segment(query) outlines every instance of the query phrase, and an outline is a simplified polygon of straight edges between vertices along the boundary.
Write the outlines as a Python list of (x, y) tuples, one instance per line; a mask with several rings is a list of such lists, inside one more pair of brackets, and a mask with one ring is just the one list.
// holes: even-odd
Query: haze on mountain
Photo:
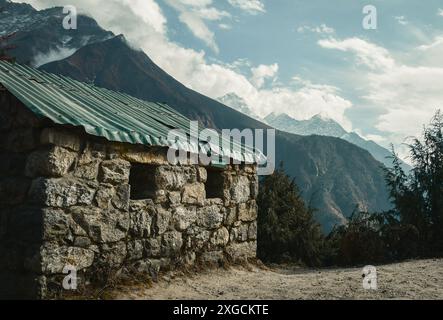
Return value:
[[(38, 11), (29, 6), (25, 8), (21, 5), (0, 0), (0, 7), (5, 7), (10, 24), (8, 32), (17, 32), (16, 39), (17, 49), (13, 51), (19, 63), (32, 63), (36, 57), (49, 54), (52, 50), (79, 49), (67, 57), (53, 55), (53, 61), (41, 66), (42, 70), (71, 77), (78, 80), (113, 90), (120, 91), (145, 100), (164, 102), (191, 119), (199, 121), (206, 126), (218, 129), (267, 129), (271, 126), (254, 119), (186, 87), (161, 69), (144, 52), (136, 50), (128, 44), (123, 35), (110, 38), (110, 33), (102, 29), (92, 18), (78, 16), (89, 21), (88, 28), (77, 32), (69, 33), (70, 41), (63, 41), (65, 35), (62, 26), (61, 7)], [(357, 206), (362, 210), (377, 211), (389, 209), (388, 193), (385, 183), (382, 164), (374, 159), (368, 152), (346, 141), (334, 137), (297, 135), (277, 130), (276, 141), (276, 163), (283, 162), (286, 172), (295, 179), (303, 193), (304, 198), (317, 208), (316, 217), (325, 231), (329, 231), (334, 225), (345, 223)], [(42, 32), (48, 36), (43, 36), (35, 32), (34, 25)], [(0, 15), (0, 21), (5, 18), (4, 10)]]

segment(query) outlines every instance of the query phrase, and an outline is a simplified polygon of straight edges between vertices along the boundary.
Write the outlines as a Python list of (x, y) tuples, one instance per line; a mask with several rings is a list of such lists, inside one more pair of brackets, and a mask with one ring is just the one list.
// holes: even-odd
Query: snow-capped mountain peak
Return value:
[(241, 97), (234, 93), (228, 93), (222, 97), (215, 99), (218, 101), (233, 109), (238, 111), (251, 117), (254, 118), (258, 119), (259, 118), (252, 110), (247, 104), (245, 100)]
[[(365, 139), (355, 132), (347, 132), (342, 126), (332, 119), (323, 114), (318, 114), (307, 120), (296, 120), (283, 113), (278, 115), (272, 113), (265, 118), (265, 120), (268, 124), (280, 130), (304, 136), (313, 135), (319, 135), (336, 137), (349, 142), (366, 150), (377, 160), (389, 167), (393, 166), (390, 157), (392, 152), (374, 142)], [(409, 171), (410, 167), (406, 164), (403, 165), (405, 171)]]
[(301, 135), (317, 135), (339, 137), (343, 136), (346, 132), (341, 125), (326, 116), (322, 114), (318, 114), (307, 120), (297, 120), (284, 113), (278, 114), (272, 113), (266, 117), (265, 120), (268, 124), (280, 130), (289, 132)]

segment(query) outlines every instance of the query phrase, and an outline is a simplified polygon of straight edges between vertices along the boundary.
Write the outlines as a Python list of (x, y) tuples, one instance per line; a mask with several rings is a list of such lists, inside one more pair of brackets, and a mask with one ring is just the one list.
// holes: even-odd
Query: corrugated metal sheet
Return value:
[[(38, 116), (48, 118), (59, 124), (67, 124), (84, 127), (87, 133), (105, 138), (112, 141), (151, 146), (177, 147), (188, 152), (195, 153), (199, 150), (209, 150), (209, 144), (203, 140), (198, 144), (188, 140), (190, 129), (190, 120), (164, 104), (143, 101), (125, 94), (111, 91), (65, 77), (51, 74), (26, 66), (0, 61), (0, 81), (3, 86)], [(266, 159), (260, 151), (255, 153), (259, 158), (254, 157), (254, 152), (251, 148), (243, 146), (241, 154), (235, 151), (240, 149), (223, 150), (211, 145), (213, 151), (217, 150), (218, 154), (244, 162), (252, 163)], [(187, 135), (180, 138), (178, 142), (168, 140), (168, 133), (173, 129), (182, 129)]]

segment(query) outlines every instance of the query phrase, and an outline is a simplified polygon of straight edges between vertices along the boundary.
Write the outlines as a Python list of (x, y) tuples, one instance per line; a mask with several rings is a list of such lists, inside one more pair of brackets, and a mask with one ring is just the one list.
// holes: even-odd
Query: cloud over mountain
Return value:
[[(318, 41), (320, 47), (351, 53), (355, 58), (360, 66), (370, 68), (369, 72), (358, 73), (366, 85), (363, 91), (367, 93), (363, 97), (369, 105), (374, 105), (382, 110), (376, 125), (378, 129), (390, 135), (390, 140), (400, 145), (407, 136), (417, 136), (422, 128), (420, 124), (427, 123), (437, 109), (443, 107), (443, 66), (415, 65), (407, 65), (396, 59), (387, 49), (365, 40), (357, 38), (352, 38), (341, 40), (331, 39)], [(419, 47), (423, 54), (441, 46), (441, 38), (436, 38), (432, 44)]]

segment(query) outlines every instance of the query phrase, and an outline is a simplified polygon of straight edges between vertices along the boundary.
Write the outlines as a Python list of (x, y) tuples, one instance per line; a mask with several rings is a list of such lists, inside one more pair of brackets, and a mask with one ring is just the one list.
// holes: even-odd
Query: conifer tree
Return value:
[(289, 178), (280, 167), (271, 175), (264, 178), (261, 184), (258, 200), (258, 255), (262, 260), (270, 262), (301, 262), (311, 266), (317, 266), (320, 262), (320, 252), (323, 240), (323, 236), (321, 232), (320, 227), (314, 220), (313, 216), (314, 210), (306, 206), (294, 181)]

